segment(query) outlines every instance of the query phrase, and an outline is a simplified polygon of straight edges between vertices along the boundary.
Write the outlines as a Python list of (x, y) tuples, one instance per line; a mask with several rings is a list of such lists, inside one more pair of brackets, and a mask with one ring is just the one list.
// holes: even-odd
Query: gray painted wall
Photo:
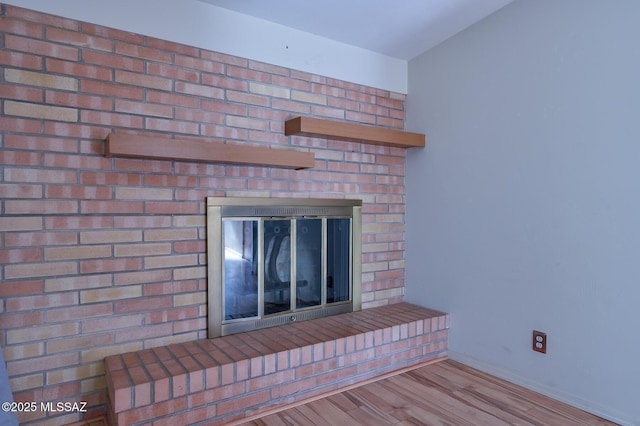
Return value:
[[(640, 423), (640, 0), (519, 0), (410, 62), (407, 129), (427, 133), (427, 149), (409, 151), (407, 205), (407, 300), (452, 313), (451, 357), (627, 425)], [(531, 334), (534, 328), (548, 333), (548, 352), (545, 356), (531, 350)]]

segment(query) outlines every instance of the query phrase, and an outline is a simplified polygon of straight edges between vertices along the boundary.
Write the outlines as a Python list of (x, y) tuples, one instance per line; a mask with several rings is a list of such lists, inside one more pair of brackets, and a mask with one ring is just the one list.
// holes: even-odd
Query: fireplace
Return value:
[(210, 338), (298, 321), (361, 310), (361, 200), (207, 197), (208, 290), (208, 334)]

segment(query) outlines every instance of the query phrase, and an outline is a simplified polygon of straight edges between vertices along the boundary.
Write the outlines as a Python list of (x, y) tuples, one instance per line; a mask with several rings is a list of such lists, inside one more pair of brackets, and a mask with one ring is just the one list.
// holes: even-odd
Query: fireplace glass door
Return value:
[(223, 229), (224, 241), (224, 320), (230, 320), (257, 317), (259, 312), (258, 255), (258, 220), (225, 220)]
[(245, 219), (230, 218), (223, 220), (223, 245), (224, 259), (223, 278), (224, 322), (248, 319), (301, 310), (350, 300), (350, 285), (351, 227), (349, 218), (289, 218)]
[(349, 264), (350, 261), (348, 249), (351, 232), (350, 220), (342, 218), (340, 219), (327, 219), (327, 276), (326, 280), (327, 294), (326, 298), (328, 303), (342, 302), (350, 300), (350, 277), (349, 273), (350, 269)]

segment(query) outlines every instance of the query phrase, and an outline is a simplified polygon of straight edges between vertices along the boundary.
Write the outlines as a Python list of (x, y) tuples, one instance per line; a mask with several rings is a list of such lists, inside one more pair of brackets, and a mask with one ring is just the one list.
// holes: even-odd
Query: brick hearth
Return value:
[(200, 340), (107, 357), (106, 366), (111, 422), (115, 425), (150, 425), (225, 424), (343, 388), (395, 370), (446, 357), (449, 319), (447, 314), (406, 303), (400, 303), (382, 307), (207, 340)]

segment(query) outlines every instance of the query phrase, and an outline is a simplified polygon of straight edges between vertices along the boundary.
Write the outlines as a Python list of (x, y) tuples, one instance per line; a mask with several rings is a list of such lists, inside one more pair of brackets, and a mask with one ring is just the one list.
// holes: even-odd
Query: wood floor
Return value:
[(616, 425), (610, 422), (516, 385), (504, 381), (453, 361), (448, 360), (420, 368), (260, 418), (243, 424), (249, 426), (320, 425), (334, 426), (339, 425), (446, 425), (459, 426), (538, 425), (542, 426), (595, 425)]

